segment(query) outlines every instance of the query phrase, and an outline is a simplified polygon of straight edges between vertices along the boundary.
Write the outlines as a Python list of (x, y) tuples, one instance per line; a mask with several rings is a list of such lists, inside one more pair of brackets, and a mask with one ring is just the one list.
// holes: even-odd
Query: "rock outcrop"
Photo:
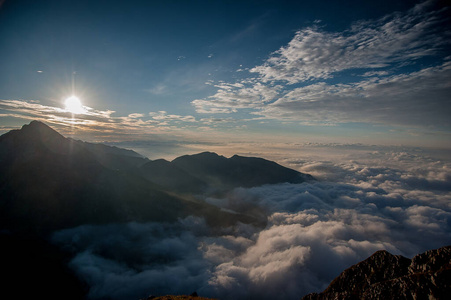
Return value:
[(431, 250), (415, 256), (412, 260), (399, 255), (393, 255), (386, 251), (378, 251), (367, 259), (351, 267), (344, 271), (336, 278), (331, 283), (323, 292), (308, 294), (301, 299), (306, 300), (347, 299), (449, 299), (451, 292), (451, 246), (446, 246), (435, 250)]

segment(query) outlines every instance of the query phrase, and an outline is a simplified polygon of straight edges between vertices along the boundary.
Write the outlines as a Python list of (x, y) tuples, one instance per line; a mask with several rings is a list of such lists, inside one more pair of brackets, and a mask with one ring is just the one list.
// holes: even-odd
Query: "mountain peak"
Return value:
[(45, 129), (53, 130), (53, 129), (44, 123), (40, 121), (36, 120), (32, 120), (29, 124), (24, 124), (20, 130), (27, 130), (34, 129), (32, 130), (41, 129)]
[(23, 125), (23, 127), (49, 127), (47, 128), (51, 129), (49, 126), (42, 122), (37, 120), (34, 120), (32, 121), (28, 124)]
[(70, 150), (75, 150), (71, 142), (52, 128), (40, 121), (33, 121), (28, 124), (23, 125), (21, 129), (12, 130), (0, 137), (0, 143), (1, 147), (0, 156), (0, 160), (4, 161), (14, 158), (26, 158), (31, 159), (49, 151), (52, 153), (67, 154)]
[[(417, 299), (426, 299), (430, 298), (437, 299), (443, 299), (447, 298), (450, 288), (449, 284), (451, 264), (451, 246), (447, 246), (435, 250), (431, 250), (421, 254), (416, 255), (413, 259), (409, 259), (400, 255), (393, 255), (384, 250), (378, 251), (365, 260), (345, 270), (336, 278), (331, 283), (328, 288), (321, 293), (314, 293), (304, 296), (302, 300), (332, 299)], [(399, 295), (405, 295), (398, 298)]]
[(27, 124), (23, 125), (20, 131), (29, 132), (31, 132), (43, 134), (55, 134), (60, 135), (60, 134), (49, 126), (42, 122), (40, 121), (34, 120)]
[(179, 157), (173, 160), (189, 159), (193, 160), (193, 159), (197, 160), (197, 159), (201, 160), (208, 159), (225, 159), (225, 157), (217, 154), (218, 153), (206, 151), (200, 153), (189, 155), (184, 155)]

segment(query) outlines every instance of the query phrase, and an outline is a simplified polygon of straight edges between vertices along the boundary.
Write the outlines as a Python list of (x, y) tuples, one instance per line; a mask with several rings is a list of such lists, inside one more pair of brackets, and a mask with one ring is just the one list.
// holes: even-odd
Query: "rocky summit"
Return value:
[(336, 278), (331, 283), (323, 292), (308, 294), (301, 299), (305, 300), (350, 299), (448, 299), (451, 292), (451, 246), (447, 246), (435, 250), (431, 250), (415, 256), (411, 259), (398, 255), (393, 255), (384, 250), (378, 251), (367, 259), (345, 270)]

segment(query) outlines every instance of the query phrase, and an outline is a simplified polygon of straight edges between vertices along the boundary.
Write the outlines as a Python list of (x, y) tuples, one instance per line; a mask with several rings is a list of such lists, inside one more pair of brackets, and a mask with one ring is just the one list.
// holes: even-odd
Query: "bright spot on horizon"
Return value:
[(86, 112), (81, 102), (78, 97), (77, 97), (73, 95), (71, 96), (65, 100), (65, 109), (70, 112), (74, 114), (79, 114), (84, 113)]

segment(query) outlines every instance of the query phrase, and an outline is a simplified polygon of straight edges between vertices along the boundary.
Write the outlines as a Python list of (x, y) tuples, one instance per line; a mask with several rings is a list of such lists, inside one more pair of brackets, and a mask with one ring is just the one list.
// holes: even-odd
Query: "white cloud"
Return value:
[(84, 139), (108, 140), (128, 140), (146, 137), (150, 137), (156, 134), (167, 134), (168, 130), (175, 134), (186, 129), (182, 126), (189, 126), (195, 129), (198, 127), (198, 121), (193, 115), (185, 115), (169, 114), (165, 111), (151, 112), (147, 114), (141, 113), (131, 113), (126, 116), (115, 116), (116, 111), (110, 110), (98, 110), (90, 107), (84, 106), (84, 112), (80, 114), (73, 114), (62, 108), (54, 106), (41, 104), (37, 101), (13, 100), (0, 100), (0, 109), (3, 113), (2, 116), (28, 120), (39, 120), (51, 126), (64, 135), (77, 136)]
[(144, 117), (144, 114), (138, 113), (131, 113), (133, 114), (129, 114), (128, 117), (133, 119), (140, 118)]
[(361, 75), (363, 77), (381, 76), (384, 76), (389, 74), (389, 72), (387, 71), (368, 71)]
[[(138, 299), (146, 297), (150, 294), (159, 294), (169, 290), (182, 294), (188, 291), (193, 292), (199, 282), (207, 280), (206, 263), (203, 259), (201, 253), (197, 251), (197, 241), (193, 234), (196, 232), (196, 228), (205, 227), (200, 220), (189, 218), (178, 224), (140, 224), (136, 223), (122, 224), (114, 224), (103, 226), (84, 226), (59, 232), (54, 237), (55, 243), (64, 243), (78, 253), (70, 263), (91, 287), (88, 295), (89, 299), (100, 299), (106, 296), (111, 299)], [(182, 230), (183, 226), (189, 230)]]
[(195, 117), (190, 115), (185, 116), (172, 114), (169, 114), (165, 111), (159, 111), (158, 113), (152, 112), (148, 113), (150, 114), (148, 115), (152, 117), (152, 119), (160, 121), (167, 121), (186, 122), (191, 122), (189, 123), (196, 122), (196, 121)]
[(257, 113), (272, 118), (285, 119), (296, 119), (318, 123), (331, 122), (367, 122), (400, 125), (447, 126), (451, 125), (449, 117), (451, 113), (448, 96), (451, 92), (451, 63), (447, 62), (442, 65), (425, 69), (408, 74), (396, 75), (379, 79), (372, 78), (355, 83), (330, 85), (325, 83), (318, 83), (294, 89), (273, 103), (266, 106), (262, 111)]
[(110, 119), (115, 112), (116, 111), (109, 110), (103, 111), (84, 106), (84, 111), (80, 114), (73, 114), (65, 109), (53, 106), (44, 105), (35, 100), (28, 101), (22, 100), (0, 100), (0, 109), (23, 115), (24, 117), (41, 118), (48, 118), (46, 119), (62, 122), (67, 121), (71, 121), (72, 123), (84, 121), (87, 123), (101, 120)]
[(198, 99), (191, 102), (195, 106), (197, 113), (230, 113), (235, 112), (239, 109), (248, 108), (259, 108), (269, 102), (273, 101), (278, 95), (279, 86), (270, 87), (258, 82), (256, 83), (246, 81), (232, 84), (222, 83), (216, 86), (219, 90), (213, 95), (204, 100)]
[(317, 27), (312, 27), (300, 30), (285, 48), (283, 47), (274, 53), (263, 65), (255, 67), (250, 71), (259, 74), (264, 82), (281, 80), (292, 84), (314, 79), (325, 79), (333, 77), (335, 73), (351, 69), (374, 69), (386, 67), (391, 64), (435, 54), (439, 47), (445, 42), (436, 30), (436, 26), (441, 23), (439, 17), (442, 11), (424, 11), (427, 6), (423, 4), (415, 7), (403, 15), (398, 13), (373, 21), (364, 21), (354, 24), (349, 30), (342, 32), (326, 32)]
[(406, 74), (388, 76), (383, 78), (372, 77), (358, 82), (343, 84), (330, 84), (322, 82), (292, 89), (284, 94), (280, 86), (268, 87), (260, 83), (252, 87), (245, 88), (240, 85), (230, 85), (222, 84), (216, 94), (205, 100), (196, 100), (192, 102), (199, 113), (232, 113), (244, 108), (254, 108), (253, 114), (272, 119), (301, 121), (305, 124), (318, 125), (327, 125), (348, 122), (357, 122), (415, 126), (450, 126), (451, 109), (449, 104), (450, 100), (448, 96), (451, 92), (451, 62), (447, 61), (441, 65)]
[[(444, 57), (443, 53), (449, 46), (449, 32), (442, 30), (449, 18), (447, 14), (449, 8), (436, 8), (433, 1), (427, 1), (404, 13), (394, 13), (376, 20), (357, 22), (347, 30), (340, 32), (328, 32), (317, 26), (301, 29), (288, 44), (274, 53), (261, 65), (249, 70), (258, 77), (251, 77), (235, 83), (223, 83), (216, 85), (218, 91), (208, 98), (191, 101), (198, 113), (236, 113), (244, 109), (252, 114), (265, 118), (283, 121), (297, 121), (304, 125), (333, 125), (352, 122), (428, 128), (449, 127), (450, 123), (451, 66), (449, 58)], [(418, 59), (430, 57), (433, 64), (420, 64)]]

